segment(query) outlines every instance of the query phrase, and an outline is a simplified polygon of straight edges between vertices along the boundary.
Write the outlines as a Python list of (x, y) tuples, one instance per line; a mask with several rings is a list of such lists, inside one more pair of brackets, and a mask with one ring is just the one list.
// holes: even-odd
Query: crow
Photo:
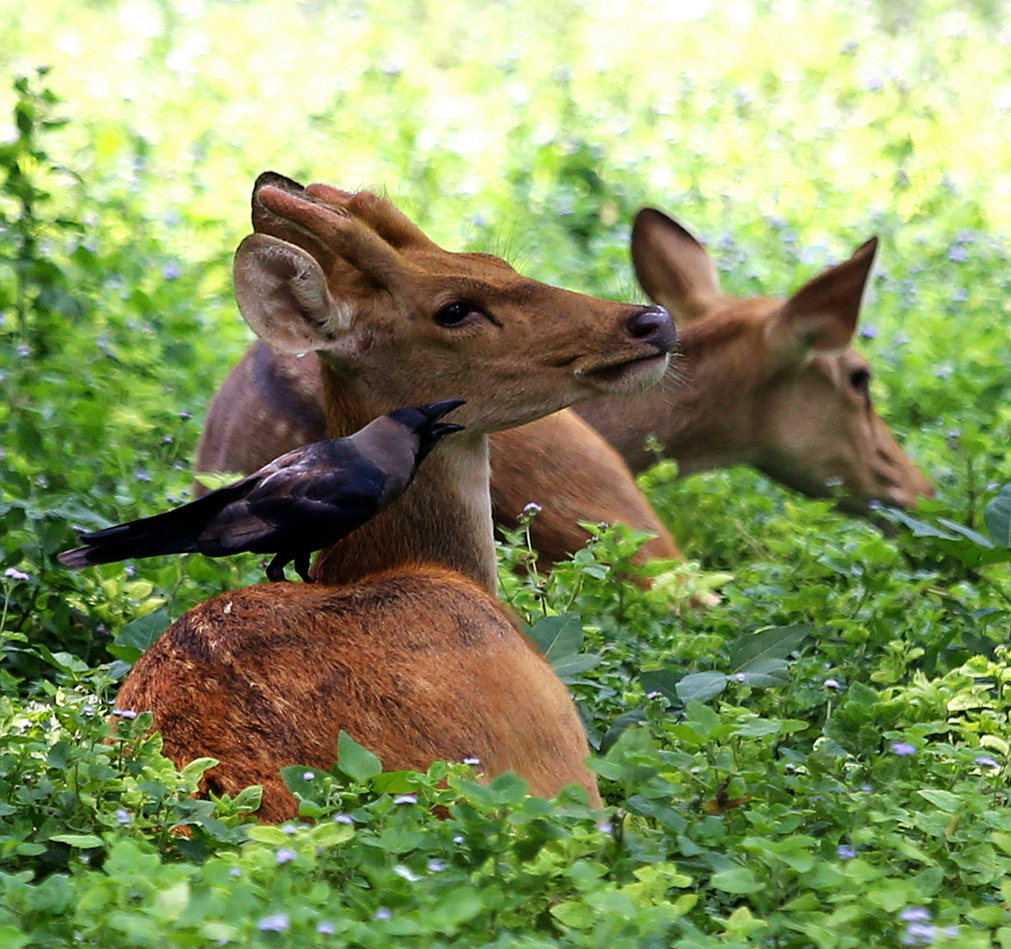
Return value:
[(401, 495), (410, 483), (423, 459), (441, 437), (464, 427), (438, 421), (464, 401), (453, 398), (421, 407), (399, 409), (377, 418), (349, 437), (322, 440), (286, 453), (245, 478), (167, 512), (79, 536), (86, 546), (60, 553), (59, 561), (69, 567), (83, 567), (127, 559), (197, 551), (208, 556), (224, 556), (240, 552), (275, 553), (266, 570), (269, 581), (283, 581), (285, 566), (292, 561), (299, 576), (308, 583), (309, 554), (344, 538)]

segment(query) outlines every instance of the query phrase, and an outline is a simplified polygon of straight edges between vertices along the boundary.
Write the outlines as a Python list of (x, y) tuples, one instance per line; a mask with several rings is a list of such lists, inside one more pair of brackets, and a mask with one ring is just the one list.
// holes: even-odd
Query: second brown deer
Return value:
[[(530, 501), (542, 507), (531, 525), (532, 541), (546, 564), (584, 547), (588, 536), (578, 522), (624, 523), (657, 536), (642, 547), (637, 560), (680, 557), (674, 541), (632, 478), (657, 458), (646, 442), (651, 434), (665, 456), (678, 460), (680, 475), (744, 463), (795, 489), (815, 497), (837, 496), (844, 510), (865, 514), (874, 501), (908, 508), (933, 489), (899, 445), (870, 401), (870, 363), (852, 347), (864, 289), (876, 251), (876, 240), (866, 243), (849, 259), (816, 276), (789, 298), (733, 298), (721, 292), (714, 263), (703, 245), (678, 223), (656, 209), (645, 209), (637, 216), (632, 235), (632, 255), (638, 279), (649, 296), (673, 313), (681, 329), (679, 350), (659, 387), (626, 398), (590, 401), (515, 429), (495, 433), (491, 438), (492, 498), (496, 520), (512, 527)], [(223, 383), (211, 405), (197, 453), (197, 470), (246, 473), (279, 452), (323, 435), (322, 388), (317, 360), (286, 357), (257, 342)]]
[(241, 312), (256, 333), (299, 366), (299, 355), (312, 352), (329, 437), (344, 436), (393, 408), (452, 398), (467, 400), (453, 417), (467, 428), (435, 447), (406, 495), (316, 559), (313, 584), (272, 583), (223, 594), (185, 613), (137, 662), (118, 695), (119, 708), (152, 711), (167, 755), (179, 764), (207, 755), (221, 762), (206, 775), (205, 789), (233, 794), (251, 783), (263, 786), (262, 819), (274, 821), (295, 815), (297, 806), (278, 773), (285, 764), (332, 767), (341, 730), (376, 753), (389, 769), (425, 769), (433, 760), (477, 758), (487, 776), (513, 771), (527, 780), (531, 793), (551, 797), (569, 783), (582, 784), (592, 804), (600, 803), (595, 780), (585, 764), (588, 748), (579, 716), (564, 686), (496, 598), (496, 563), (492, 536), (487, 433), (531, 420), (588, 396), (627, 394), (660, 379), (676, 334), (664, 309), (606, 302), (527, 280), (496, 256), (445, 252), (383, 198), (266, 175), (257, 180), (253, 196), (254, 234), (242, 242), (235, 259), (236, 292)]

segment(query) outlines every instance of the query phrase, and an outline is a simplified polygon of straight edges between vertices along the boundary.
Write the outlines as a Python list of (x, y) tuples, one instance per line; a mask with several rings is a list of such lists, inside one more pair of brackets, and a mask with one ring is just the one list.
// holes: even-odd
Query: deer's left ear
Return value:
[(633, 225), (631, 247), (634, 268), (640, 284), (653, 301), (665, 307), (680, 325), (702, 318), (722, 297), (714, 264), (705, 247), (683, 226), (659, 210), (647, 207), (640, 210)]
[(844, 349), (850, 344), (858, 323), (861, 301), (876, 251), (877, 239), (873, 238), (858, 249), (849, 260), (830, 268), (811, 280), (785, 302), (766, 327), (766, 340), (770, 350), (782, 356), (785, 365), (805, 359), (814, 351), (831, 351)]

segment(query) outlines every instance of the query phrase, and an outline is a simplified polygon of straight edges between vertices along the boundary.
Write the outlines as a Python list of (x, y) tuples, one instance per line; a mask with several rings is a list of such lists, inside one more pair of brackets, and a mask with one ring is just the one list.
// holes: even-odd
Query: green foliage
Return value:
[[(1011, 946), (1008, 630), (1011, 626), (1011, 359), (1008, 348), (1008, 124), (1007, 11), (993, 3), (767, 3), (614, 9), (601, 2), (281, 4), (279, 0), (72, 4), (15, 0), (0, 24), (0, 57), (11, 77), (0, 98), (0, 947), (243, 945), (589, 947)], [(117, 681), (173, 618), (212, 593), (261, 579), (257, 559), (162, 558), (67, 572), (54, 559), (84, 529), (152, 513), (188, 495), (198, 425), (213, 390), (249, 339), (230, 298), (229, 256), (243, 233), (250, 182), (264, 168), (345, 186), (383, 186), (440, 243), (501, 253), (530, 275), (592, 293), (637, 298), (627, 254), (629, 221), (642, 204), (668, 209), (707, 241), (727, 292), (781, 295), (877, 232), (882, 244), (859, 337), (875, 368), (875, 402), (939, 492), (913, 513), (879, 512), (883, 531), (737, 469), (677, 481), (674, 465), (660, 462), (640, 482), (691, 560), (650, 566), (651, 590), (631, 561), (643, 538), (626, 529), (591, 526), (588, 547), (547, 575), (536, 572), (524, 524), (501, 544), (502, 593), (577, 698), (607, 807), (594, 813), (576, 788), (551, 803), (529, 798), (512, 775), (480, 784), (480, 763), (435, 763), (428, 774), (394, 773), (345, 734), (332, 772), (292, 765), (283, 776), (302, 803), (299, 823), (277, 829), (249, 823), (258, 790), (219, 800), (192, 798), (209, 759), (175, 770), (139, 718), (112, 712)], [(691, 605), (717, 588), (722, 600), (705, 611)]]

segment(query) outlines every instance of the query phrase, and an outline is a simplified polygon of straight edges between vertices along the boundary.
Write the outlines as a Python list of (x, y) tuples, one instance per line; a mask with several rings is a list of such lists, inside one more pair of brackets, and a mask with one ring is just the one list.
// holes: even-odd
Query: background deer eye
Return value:
[(870, 370), (866, 368), (854, 369), (850, 374), (850, 382), (853, 388), (861, 392), (865, 392), (868, 390), (871, 376)]
[(435, 319), (440, 325), (447, 326), (455, 326), (460, 324), (466, 320), (470, 315), (480, 315), (480, 311), (472, 304), (464, 302), (455, 302), (442, 307), (435, 315)]

